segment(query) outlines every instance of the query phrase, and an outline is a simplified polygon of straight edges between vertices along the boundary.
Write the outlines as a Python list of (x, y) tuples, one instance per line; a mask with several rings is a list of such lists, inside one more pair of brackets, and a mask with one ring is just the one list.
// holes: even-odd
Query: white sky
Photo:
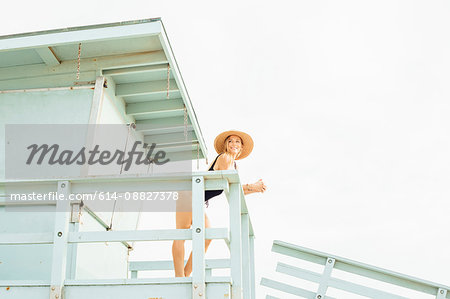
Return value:
[[(258, 299), (268, 290), (259, 286), (260, 276), (274, 277), (276, 255), (270, 252), (272, 241), (278, 239), (444, 284), (450, 285), (450, 216), (450, 100), (450, 1), (444, 1), (248, 1), (228, 2), (196, 1), (65, 1), (39, 1), (8, 1), (0, 19), (0, 35), (41, 30), (155, 17), (162, 17), (210, 152), (209, 158), (214, 159), (213, 139), (219, 132), (229, 129), (244, 130), (254, 136), (255, 148), (250, 157), (239, 163), (243, 183), (263, 178), (270, 189), (265, 194), (248, 196), (247, 201), (256, 234)], [(208, 208), (213, 224), (224, 222), (224, 199), (219, 199)], [(145, 251), (136, 251), (137, 259), (145, 259)], [(166, 258), (170, 257), (168, 243)]]

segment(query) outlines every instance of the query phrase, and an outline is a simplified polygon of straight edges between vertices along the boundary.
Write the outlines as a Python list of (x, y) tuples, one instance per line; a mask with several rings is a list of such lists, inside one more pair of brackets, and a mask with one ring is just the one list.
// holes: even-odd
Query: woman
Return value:
[[(253, 140), (248, 134), (238, 131), (227, 131), (218, 135), (214, 141), (214, 145), (217, 153), (219, 154), (211, 165), (208, 171), (236, 169), (236, 165), (235, 160), (239, 160), (248, 156), (251, 152), (253, 148)], [(192, 252), (185, 266), (184, 264), (184, 240), (174, 240), (172, 250), (175, 273), (175, 277), (189, 277), (192, 271)], [(176, 229), (189, 229), (192, 224), (192, 212), (181, 211), (177, 208), (176, 219)], [(247, 184), (243, 185), (244, 194), (247, 194), (266, 191), (266, 187), (261, 179), (253, 184)], [(207, 206), (210, 199), (222, 193), (224, 190), (209, 190), (205, 192), (205, 201)], [(205, 213), (205, 227), (210, 228), (210, 222)], [(205, 240), (205, 252), (210, 244), (211, 240)]]

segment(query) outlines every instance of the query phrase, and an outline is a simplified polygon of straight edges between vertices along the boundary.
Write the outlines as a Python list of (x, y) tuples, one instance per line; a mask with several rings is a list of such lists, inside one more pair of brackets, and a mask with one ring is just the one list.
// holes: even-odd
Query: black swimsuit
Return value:
[[(205, 193), (205, 201), (207, 208), (209, 205), (209, 199), (210, 199), (221, 194), (224, 191), (222, 190), (206, 190)], [(218, 158), (221, 154), (219, 154), (216, 158), (211, 166), (208, 170), (209, 171), (214, 171), (214, 167), (216, 162)], [(236, 161), (235, 163), (235, 170), (236, 168)]]

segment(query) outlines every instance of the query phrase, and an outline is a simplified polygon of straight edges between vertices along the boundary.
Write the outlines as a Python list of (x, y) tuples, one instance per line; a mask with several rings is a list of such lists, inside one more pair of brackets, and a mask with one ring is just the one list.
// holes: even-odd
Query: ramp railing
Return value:
[[(317, 289), (312, 291), (299, 287), (300, 283), (295, 286), (281, 282), (266, 278), (262, 278), (261, 285), (268, 287), (272, 289), (293, 295), (303, 298), (316, 299), (334, 298), (327, 295), (327, 289), (332, 288), (369, 298), (390, 299), (401, 299), (414, 298), (409, 295), (392, 293), (391, 288), (369, 287), (369, 286), (339, 278), (333, 276), (333, 272), (340, 271), (354, 275), (363, 278), (368, 278), (377, 282), (387, 283), (407, 291), (416, 292), (425, 296), (429, 294), (429, 298), (443, 299), (450, 298), (450, 287), (380, 268), (348, 259), (306, 248), (280, 241), (274, 241), (272, 251), (285, 256), (291, 257), (323, 266), (322, 273), (319, 273), (306, 269), (280, 262), (277, 263), (276, 271), (290, 276), (294, 278), (299, 278), (310, 283), (317, 284)], [(277, 297), (267, 295), (266, 299), (276, 299)]]

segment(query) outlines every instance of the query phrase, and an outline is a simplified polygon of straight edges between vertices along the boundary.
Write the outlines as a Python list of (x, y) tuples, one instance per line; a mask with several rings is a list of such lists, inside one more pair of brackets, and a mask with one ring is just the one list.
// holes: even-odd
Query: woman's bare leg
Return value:
[[(177, 277), (185, 277), (184, 268), (184, 258), (185, 250), (184, 246), (185, 240), (174, 240), (172, 248), (173, 261), (174, 265), (175, 275)], [(176, 212), (176, 229), (189, 229), (191, 225), (192, 221), (192, 212)]]
[[(192, 251), (184, 269), (184, 275), (187, 277), (189, 277), (192, 271)], [(210, 228), (211, 226), (210, 221), (206, 214), (205, 215), (205, 228)], [(212, 240), (208, 239), (206, 239), (205, 242), (205, 252), (206, 252)]]

